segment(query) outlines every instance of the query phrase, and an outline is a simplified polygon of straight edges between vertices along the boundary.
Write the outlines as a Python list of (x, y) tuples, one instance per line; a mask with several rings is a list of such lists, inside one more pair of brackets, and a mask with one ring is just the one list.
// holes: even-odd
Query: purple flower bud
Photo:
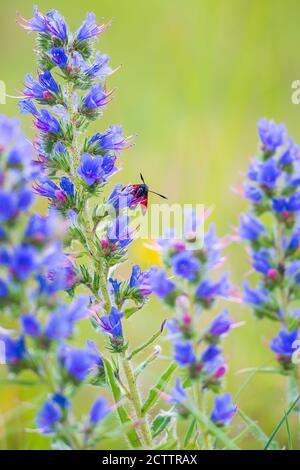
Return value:
[(68, 58), (66, 54), (65, 53), (65, 49), (63, 48), (52, 48), (50, 51), (52, 60), (56, 65), (63, 69), (67, 64), (68, 60)]
[(216, 337), (218, 337), (226, 333), (230, 330), (232, 323), (232, 322), (229, 318), (229, 314), (227, 310), (224, 310), (216, 317), (210, 325), (209, 330), (208, 330), (210, 335)]
[(49, 434), (54, 432), (55, 426), (60, 420), (62, 415), (59, 406), (51, 401), (46, 401), (42, 407), (39, 411), (35, 419), (35, 423), (37, 427), (42, 434)]
[(90, 422), (93, 426), (97, 424), (107, 416), (111, 410), (111, 409), (106, 399), (102, 397), (98, 397), (95, 401), (90, 411)]
[(20, 319), (22, 327), (23, 333), (28, 336), (36, 337), (40, 336), (41, 332), (41, 324), (33, 314), (23, 314)]

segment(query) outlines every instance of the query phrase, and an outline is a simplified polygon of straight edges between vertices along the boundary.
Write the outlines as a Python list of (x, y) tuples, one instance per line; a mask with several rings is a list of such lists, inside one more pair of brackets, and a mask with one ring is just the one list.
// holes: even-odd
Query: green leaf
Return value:
[[(239, 415), (248, 426), (248, 432), (249, 432), (260, 442), (265, 446), (267, 443), (269, 438), (268, 437), (256, 422), (246, 415), (243, 411), (239, 410), (238, 413)], [(275, 442), (273, 442), (272, 447), (272, 449), (278, 449), (278, 444)]]
[(165, 325), (165, 320), (161, 325), (160, 329), (150, 337), (147, 341), (130, 353), (128, 360), (130, 360), (137, 354), (141, 352), (152, 344), (162, 333)]
[(145, 401), (142, 407), (142, 413), (144, 414), (150, 410), (159, 399), (160, 395), (159, 394), (165, 390), (173, 373), (176, 369), (177, 367), (176, 363), (171, 363), (168, 367), (163, 373), (160, 377), (158, 381), (150, 390), (148, 396)]
[(124, 318), (128, 319), (129, 318), (135, 313), (140, 310), (140, 307), (132, 307), (124, 309)]
[(151, 424), (151, 430), (152, 438), (154, 438), (156, 437), (164, 431), (170, 422), (171, 420), (171, 416), (168, 415), (158, 414), (154, 419), (152, 423)]
[(291, 433), (289, 424), (288, 417), (285, 411), (285, 419), (286, 425), (288, 436), (288, 450), (293, 450), (293, 445)]
[(191, 439), (194, 429), (196, 425), (196, 419), (194, 418), (193, 417), (185, 435), (184, 440), (183, 446), (185, 449), (188, 445)]
[[(131, 421), (126, 410), (123, 406), (118, 404), (122, 398), (122, 394), (119, 386), (115, 378), (113, 369), (112, 365), (109, 360), (103, 359), (107, 380), (113, 395), (115, 403), (117, 404), (117, 412), (120, 420), (122, 424), (130, 423)], [(133, 448), (141, 447), (141, 444), (137, 434), (134, 429), (129, 429), (127, 432), (127, 436), (128, 440)]]
[(178, 447), (178, 443), (176, 439), (168, 439), (168, 440), (160, 444), (156, 447), (155, 446), (154, 450), (176, 450)]
[(270, 447), (275, 437), (279, 431), (283, 423), (286, 422), (286, 419), (293, 410), (297, 405), (300, 399), (300, 395), (299, 395), (289, 408), (288, 410), (281, 419), (274, 430), (269, 439), (264, 449), (264, 450), (268, 450)]

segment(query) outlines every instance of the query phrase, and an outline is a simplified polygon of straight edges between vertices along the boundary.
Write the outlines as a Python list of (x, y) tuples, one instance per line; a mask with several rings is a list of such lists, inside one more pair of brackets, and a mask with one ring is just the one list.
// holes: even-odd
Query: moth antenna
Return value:
[(167, 197), (159, 193), (155, 192), (151, 190), (149, 190), (149, 193), (152, 193), (159, 196), (160, 197), (164, 199), (169, 199)]
[(143, 183), (145, 184), (145, 183), (142, 173), (140, 173), (140, 177)]

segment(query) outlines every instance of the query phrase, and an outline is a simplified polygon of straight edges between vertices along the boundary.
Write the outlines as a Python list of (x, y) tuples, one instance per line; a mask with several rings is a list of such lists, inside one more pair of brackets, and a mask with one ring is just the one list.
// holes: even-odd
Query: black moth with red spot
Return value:
[(141, 181), (142, 179), (142, 184), (136, 184), (131, 186), (132, 189), (131, 189), (130, 193), (133, 197), (130, 203), (130, 206), (133, 207), (139, 204), (141, 204), (140, 205), (142, 209), (142, 213), (145, 214), (147, 209), (148, 203), (148, 194), (151, 193), (155, 194), (161, 197), (162, 198), (166, 199), (168, 198), (163, 195), (158, 193), (150, 190), (148, 186), (145, 182), (142, 174), (140, 172)]

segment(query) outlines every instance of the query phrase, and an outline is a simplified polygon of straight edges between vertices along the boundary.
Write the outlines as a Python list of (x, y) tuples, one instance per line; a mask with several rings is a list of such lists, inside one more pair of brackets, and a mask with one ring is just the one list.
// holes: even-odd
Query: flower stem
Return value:
[(130, 400), (132, 404), (136, 418), (139, 423), (140, 437), (141, 441), (146, 448), (152, 448), (152, 439), (151, 434), (147, 420), (146, 416), (143, 415), (142, 411), (142, 407), (140, 395), (137, 385), (133, 370), (130, 362), (127, 357), (123, 356), (123, 360), (122, 362), (124, 373), (126, 377), (127, 382), (130, 395)]

